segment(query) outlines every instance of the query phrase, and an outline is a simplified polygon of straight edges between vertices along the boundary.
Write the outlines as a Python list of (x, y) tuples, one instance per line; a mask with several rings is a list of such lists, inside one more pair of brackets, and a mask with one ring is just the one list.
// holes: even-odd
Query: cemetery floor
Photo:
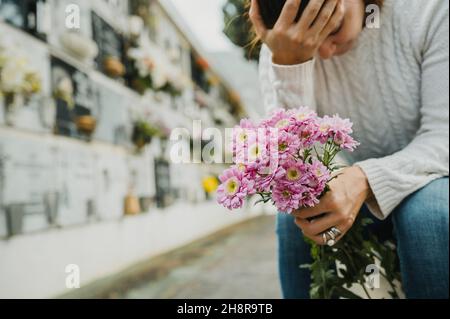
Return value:
[(69, 297), (89, 298), (140, 299), (163, 298), (197, 299), (210, 298), (250, 298), (261, 299), (281, 297), (278, 278), (276, 256), (275, 217), (271, 216), (262, 216), (231, 227), (181, 248), (133, 267), (125, 272), (79, 290), (79, 295)]

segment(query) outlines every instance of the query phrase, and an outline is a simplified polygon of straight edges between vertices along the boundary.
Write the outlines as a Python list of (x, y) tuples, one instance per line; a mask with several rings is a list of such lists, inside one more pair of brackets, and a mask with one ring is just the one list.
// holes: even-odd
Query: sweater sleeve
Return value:
[(263, 98), (266, 114), (270, 113), (271, 110), (279, 108), (297, 108), (301, 106), (307, 106), (315, 110), (314, 89), (314, 79), (313, 79), (315, 59), (302, 64), (287, 66), (279, 65), (272, 63), (272, 55), (269, 48), (264, 44), (261, 50), (259, 68), (260, 86)]
[[(316, 106), (314, 91), (314, 73), (315, 59), (302, 64), (289, 66), (277, 65), (272, 62), (272, 55), (269, 48), (264, 44), (261, 50), (259, 68), (260, 85), (264, 103), (266, 116), (274, 109), (283, 108), (297, 108), (302, 106), (306, 106), (313, 110), (316, 110)], [(342, 154), (338, 154), (334, 161), (339, 165), (348, 166), (349, 162)]]
[[(376, 159), (371, 159), (356, 163), (367, 175), (374, 197), (367, 203), (372, 213), (380, 219), (384, 219), (408, 196), (437, 178), (449, 176), (449, 74), (448, 1), (440, 1), (439, 5), (434, 1), (427, 2), (428, 4), (417, 17), (411, 36), (418, 56), (421, 62), (422, 75), (421, 84), (421, 118), (420, 127), (411, 143), (404, 149), (387, 157)], [(425, 21), (418, 17), (427, 17), (427, 21)]]

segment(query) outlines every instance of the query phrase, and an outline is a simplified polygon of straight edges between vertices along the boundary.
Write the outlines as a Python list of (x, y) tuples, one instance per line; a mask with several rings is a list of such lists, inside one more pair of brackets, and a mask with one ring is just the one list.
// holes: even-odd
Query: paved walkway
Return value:
[(243, 298), (280, 298), (281, 294), (279, 286), (276, 261), (276, 242), (273, 216), (264, 216), (227, 229), (223, 231), (148, 262), (140, 266), (138, 271), (133, 277), (122, 280), (120, 285), (113, 285), (107, 292), (103, 291), (96, 297), (111, 298)]
[[(100, 280), (66, 295), (60, 298), (110, 298), (133, 299), (203, 299), (207, 298), (218, 299), (276, 299), (281, 297), (278, 277), (276, 257), (275, 216), (262, 216), (228, 228), (217, 233), (171, 252), (148, 260), (129, 268), (123, 272)], [(373, 298), (389, 298), (387, 291), (388, 284), (381, 279), (381, 289), (377, 289), (371, 293)], [(364, 295), (360, 286), (356, 286), (351, 290), (360, 295)]]

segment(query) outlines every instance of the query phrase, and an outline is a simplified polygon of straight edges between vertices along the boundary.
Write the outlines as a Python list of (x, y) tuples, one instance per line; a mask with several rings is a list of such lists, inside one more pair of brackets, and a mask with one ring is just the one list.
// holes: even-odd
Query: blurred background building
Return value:
[[(262, 108), (258, 89), (256, 63), (246, 61), (241, 50), (231, 45), (227, 50), (212, 50), (193, 32), (180, 9), (180, 1), (160, 0), (0, 0), (0, 298), (32, 297), (43, 298), (57, 296), (68, 292), (66, 266), (73, 264), (79, 266), (83, 285), (120, 271), (140, 261), (165, 252), (261, 213), (263, 209), (249, 206), (238, 213), (230, 213), (216, 204), (214, 198), (218, 174), (224, 167), (220, 165), (171, 163), (169, 137), (172, 129), (181, 127), (192, 130), (192, 120), (202, 120), (202, 127), (233, 127), (243, 116), (259, 117)], [(192, 147), (202, 136), (192, 136), (188, 147)], [(209, 13), (199, 11), (199, 19)]]

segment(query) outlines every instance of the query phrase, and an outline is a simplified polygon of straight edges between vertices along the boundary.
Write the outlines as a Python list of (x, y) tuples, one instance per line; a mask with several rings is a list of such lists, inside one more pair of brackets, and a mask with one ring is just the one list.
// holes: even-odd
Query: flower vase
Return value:
[(104, 69), (107, 75), (113, 78), (117, 78), (122, 77), (125, 73), (126, 72), (125, 67), (119, 59), (111, 56), (104, 59), (103, 64)]
[(124, 215), (129, 216), (138, 215), (141, 211), (140, 202), (139, 204), (139, 199), (131, 193), (130, 193), (125, 197), (124, 206)]
[(96, 128), (97, 123), (96, 119), (92, 116), (88, 115), (83, 115), (85, 116), (78, 116), (75, 121), (76, 123), (77, 128), (79, 132), (80, 133), (90, 138), (94, 132)]
[(99, 49), (97, 45), (94, 41), (82, 34), (77, 32), (69, 31), (62, 34), (60, 38), (60, 42), (64, 48), (68, 53), (82, 62), (89, 63), (98, 55)]

